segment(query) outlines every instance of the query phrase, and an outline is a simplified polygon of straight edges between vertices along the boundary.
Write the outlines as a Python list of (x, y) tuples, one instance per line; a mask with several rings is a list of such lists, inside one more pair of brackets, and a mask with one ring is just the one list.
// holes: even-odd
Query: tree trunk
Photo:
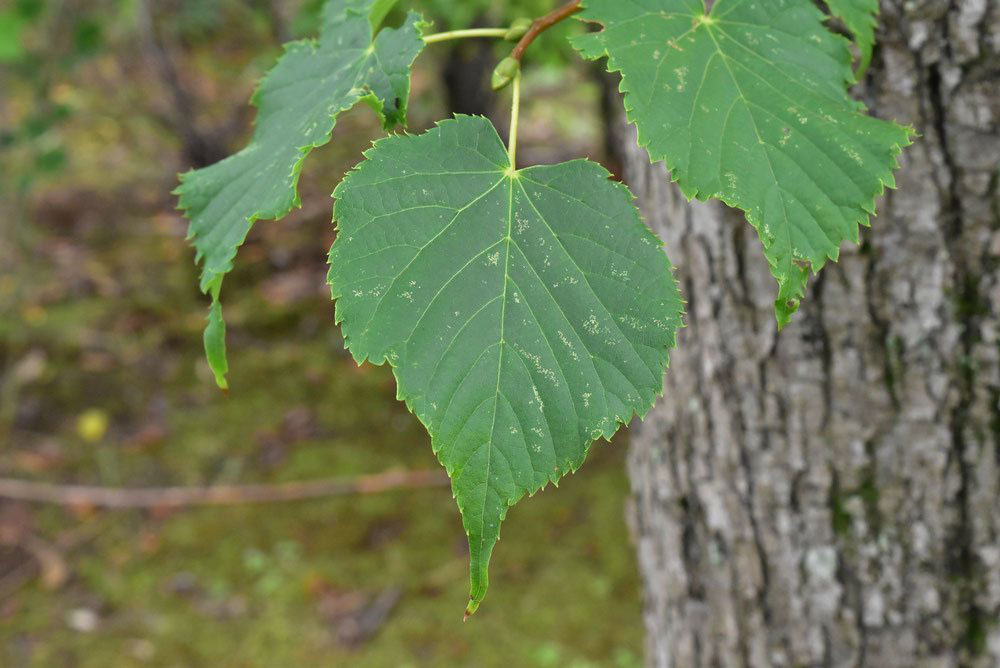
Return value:
[(849, 247), (813, 281), (794, 324), (777, 334), (772, 306), (776, 292), (755, 234), (739, 215), (718, 204), (688, 204), (664, 174), (627, 138), (626, 180), (636, 189), (649, 224), (662, 235), (688, 301), (687, 324), (665, 380), (665, 400), (634, 430), (629, 466), (634, 494), (634, 518), (644, 589), (649, 662), (656, 666), (977, 666), (1000, 667), (1000, 194), (1000, 3), (995, 0), (883, 0), (879, 51), (861, 92), (877, 116), (914, 124), (922, 137), (903, 155), (897, 190), (888, 192), (860, 248)]

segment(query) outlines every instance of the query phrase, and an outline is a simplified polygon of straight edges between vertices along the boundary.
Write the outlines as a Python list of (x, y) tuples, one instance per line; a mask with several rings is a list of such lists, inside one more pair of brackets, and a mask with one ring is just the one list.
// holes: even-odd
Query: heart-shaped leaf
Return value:
[(471, 546), (471, 614), (488, 588), (487, 566), (507, 509), (522, 497), (579, 468), (595, 438), (610, 437), (636, 414), (644, 415), (662, 389), (662, 376), (683, 310), (668, 261), (657, 238), (643, 225), (630, 193), (597, 164), (585, 160), (515, 170), (495, 129), (485, 118), (460, 116), (418, 136), (396, 136), (381, 140), (335, 190), (338, 235), (330, 254), (330, 283), (347, 345), (357, 361), (391, 362), (398, 382), (398, 395), (427, 427), (437, 456), (448, 471)]

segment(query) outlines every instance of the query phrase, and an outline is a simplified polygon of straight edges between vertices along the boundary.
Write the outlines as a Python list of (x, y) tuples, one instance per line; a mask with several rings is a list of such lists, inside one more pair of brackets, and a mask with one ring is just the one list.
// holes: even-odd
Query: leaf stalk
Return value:
[(458, 39), (473, 38), (505, 38), (510, 29), (508, 28), (475, 28), (473, 29), (468, 29), (448, 31), (423, 36), (423, 41), (428, 44)]
[(512, 101), (511, 120), (509, 134), (508, 149), (510, 164), (510, 168), (512, 172), (516, 171), (516, 163), (517, 141), (519, 117), (520, 105), (521, 79), (521, 74), (519, 69), (512, 80)]

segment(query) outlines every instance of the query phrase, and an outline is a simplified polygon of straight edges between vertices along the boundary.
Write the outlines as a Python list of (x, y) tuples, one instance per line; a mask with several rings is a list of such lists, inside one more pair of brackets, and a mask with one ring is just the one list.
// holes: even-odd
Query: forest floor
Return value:
[[(206, 302), (198, 292), (192, 254), (171, 193), (179, 165), (167, 139), (139, 115), (126, 119), (129, 100), (85, 88), (107, 74), (98, 61), (89, 83), (57, 91), (81, 112), (60, 131), (70, 150), (62, 170), (17, 199), (14, 266), (0, 273), (0, 476), (116, 487), (265, 483), (437, 467), (426, 432), (395, 398), (395, 384), (388, 367), (357, 366), (344, 350), (325, 283), (325, 255), (333, 236), (328, 192), (377, 133), (367, 110), (356, 110), (338, 124), (334, 142), (309, 159), (302, 187), (304, 207), (279, 224), (259, 223), (224, 290), (232, 372), (228, 396), (215, 389), (200, 349)], [(0, 501), (0, 666), (511, 666), (632, 666), (641, 664), (642, 635), (637, 577), (625, 519), (624, 442), (597, 443), (582, 471), (512, 509), (493, 559), (490, 593), (477, 616), (462, 624), (468, 585), (466, 544), (457, 509), (446, 487), (277, 504), (113, 512), (86, 507), (31, 506)], [(524, 154), (556, 144), (571, 154), (599, 144), (597, 119), (575, 110), (596, 106), (596, 89), (577, 84), (564, 107), (527, 104)], [(542, 75), (534, 84), (541, 95), (548, 84)]]

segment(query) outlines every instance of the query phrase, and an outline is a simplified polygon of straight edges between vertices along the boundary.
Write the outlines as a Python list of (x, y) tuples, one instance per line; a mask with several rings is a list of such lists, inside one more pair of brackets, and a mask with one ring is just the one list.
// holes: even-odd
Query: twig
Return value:
[(582, 9), (580, 5), (582, 0), (571, 0), (569, 2), (546, 15), (535, 20), (531, 27), (514, 48), (511, 54), (512, 58), (520, 62), (526, 50), (540, 34)]
[(422, 470), (418, 471), (390, 471), (377, 474), (281, 484), (223, 485), (200, 487), (174, 487), (129, 489), (55, 484), (0, 478), (0, 497), (20, 501), (72, 506), (92, 506), (112, 509), (163, 508), (205, 505), (225, 505), (279, 502), (358, 494), (371, 494), (400, 489), (413, 489), (448, 486), (449, 479), (443, 470)]

